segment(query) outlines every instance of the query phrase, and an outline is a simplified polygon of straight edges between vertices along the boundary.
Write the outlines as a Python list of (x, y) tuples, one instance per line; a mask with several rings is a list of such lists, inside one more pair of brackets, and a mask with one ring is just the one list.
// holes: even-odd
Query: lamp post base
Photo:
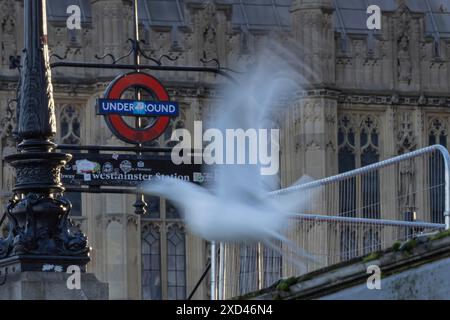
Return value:
[(107, 300), (109, 296), (108, 289), (108, 284), (99, 281), (94, 274), (86, 273), (80, 275), (80, 289), (70, 289), (67, 283), (70, 282), (71, 275), (63, 272), (20, 272), (7, 275), (4, 284), (0, 286), (0, 300)]

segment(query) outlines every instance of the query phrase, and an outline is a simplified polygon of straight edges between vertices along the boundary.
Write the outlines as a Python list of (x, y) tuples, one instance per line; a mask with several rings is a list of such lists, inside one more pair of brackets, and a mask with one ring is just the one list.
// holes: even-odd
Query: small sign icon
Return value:
[(110, 162), (106, 162), (103, 164), (102, 171), (103, 173), (108, 174), (113, 172), (114, 170), (113, 164)]
[(203, 174), (199, 172), (194, 172), (193, 175), (193, 182), (203, 183), (205, 180), (205, 178)]
[(100, 167), (98, 163), (89, 161), (90, 160), (84, 159), (82, 160), (80, 160), (76, 161), (77, 170), (77, 174), (82, 174), (87, 173), (98, 172), (100, 169)]
[(132, 165), (130, 161), (126, 160), (125, 160), (120, 163), (120, 168), (125, 174), (129, 173), (132, 169)]

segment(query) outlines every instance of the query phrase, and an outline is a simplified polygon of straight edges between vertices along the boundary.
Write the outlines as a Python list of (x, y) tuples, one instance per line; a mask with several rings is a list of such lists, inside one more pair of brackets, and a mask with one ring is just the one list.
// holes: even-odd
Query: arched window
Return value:
[(177, 224), (173, 224), (169, 226), (167, 234), (167, 251), (168, 267), (167, 271), (168, 281), (168, 300), (178, 300), (186, 298), (186, 248), (184, 228)]
[[(338, 162), (339, 173), (341, 173), (378, 162), (380, 159), (379, 152), (380, 148), (379, 137), (379, 121), (375, 116), (364, 114), (344, 114), (339, 117), (338, 136), (339, 151), (338, 154)], [(339, 211), (341, 216), (367, 218), (376, 219), (380, 219), (380, 181), (378, 172), (372, 172), (361, 176), (361, 182), (358, 186), (355, 178), (347, 179), (339, 183)], [(367, 227), (362, 230), (350, 225), (341, 226), (340, 237), (341, 259), (346, 260), (361, 254), (375, 250), (380, 247), (380, 235), (378, 230), (374, 227)], [(362, 231), (362, 235), (358, 234)]]
[[(365, 116), (362, 120), (360, 126), (361, 167), (364, 167), (379, 161), (379, 136), (378, 127), (373, 117), (369, 116)], [(379, 173), (377, 171), (362, 175), (361, 189), (362, 209), (362, 218), (380, 219), (380, 206)], [(367, 254), (381, 249), (380, 236), (378, 228), (374, 226), (364, 227), (363, 236), (363, 254)]]
[(258, 288), (258, 245), (249, 245), (245, 244), (240, 246), (239, 259), (239, 293), (240, 295), (257, 290)]
[(147, 210), (147, 214), (141, 217), (142, 229), (141, 239), (142, 247), (142, 266), (141, 273), (142, 295), (142, 299), (170, 299), (174, 300), (185, 299), (187, 294), (186, 289), (186, 241), (184, 225), (179, 214), (179, 209), (163, 198), (153, 196), (149, 196), (145, 199), (148, 205)]
[(275, 249), (264, 246), (263, 253), (263, 257), (264, 279), (264, 283), (263, 287), (268, 287), (281, 278), (282, 274), (282, 263), (281, 246), (281, 242), (277, 242), (276, 247), (280, 249), (275, 251)]
[[(443, 159), (440, 153), (433, 153), (429, 162), (429, 166), (428, 170), (430, 190), (430, 207), (431, 221), (437, 223), (444, 223), (444, 187), (445, 187)], [(440, 144), (447, 148), (447, 142), (448, 130), (446, 120), (439, 118), (432, 118), (429, 122), (429, 145)]]
[(142, 239), (141, 243), (142, 249), (142, 298), (147, 300), (158, 300), (162, 299), (161, 274), (161, 262), (160, 239), (160, 231), (158, 225), (147, 223), (142, 228)]

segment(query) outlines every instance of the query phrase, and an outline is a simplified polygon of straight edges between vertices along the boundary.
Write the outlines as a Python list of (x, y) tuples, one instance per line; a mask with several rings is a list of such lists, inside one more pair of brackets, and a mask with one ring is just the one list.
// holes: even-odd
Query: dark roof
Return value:
[[(230, 3), (233, 7), (232, 21), (235, 26), (250, 30), (261, 29), (265, 30), (270, 29), (289, 28), (291, 21), (289, 10), (294, 0), (220, 0), (221, 3)], [(394, 0), (332, 0), (336, 9), (334, 15), (334, 24), (337, 32), (356, 33), (367, 33), (366, 22), (367, 17), (366, 10), (368, 6), (374, 4), (379, 5), (382, 11), (394, 11), (398, 5), (398, 1)], [(185, 25), (185, 0), (139, 0), (139, 18), (147, 26), (162, 26)], [(450, 0), (409, 0), (405, 2), (411, 11), (426, 13), (426, 28), (427, 34), (450, 38)], [(66, 8), (72, 4), (79, 4), (82, 10), (82, 22), (89, 22), (91, 18), (91, 6), (89, 0), (48, 0), (48, 16), (50, 21), (64, 21), (67, 17)], [(208, 3), (208, 1), (198, 0), (189, 0), (189, 2)]]
[[(335, 29), (340, 32), (344, 29), (348, 33), (365, 33), (369, 32), (366, 27), (366, 23), (367, 15), (366, 10), (369, 5), (378, 5), (382, 11), (395, 11), (398, 6), (398, 1), (394, 0), (334, 0), (336, 9), (334, 16)], [(441, 37), (450, 38), (450, 0), (408, 0), (406, 3), (409, 9), (414, 12), (419, 12), (426, 13), (425, 21), (427, 35), (433, 35), (437, 34)]]

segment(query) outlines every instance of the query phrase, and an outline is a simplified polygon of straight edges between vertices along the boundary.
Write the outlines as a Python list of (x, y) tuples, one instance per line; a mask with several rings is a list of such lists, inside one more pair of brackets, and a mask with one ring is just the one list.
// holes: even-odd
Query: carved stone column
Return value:
[(292, 30), (294, 38), (299, 44), (298, 50), (301, 61), (305, 67), (302, 71), (304, 76), (312, 84), (316, 84), (326, 86), (332, 86), (335, 82), (335, 48), (334, 29), (332, 21), (333, 13), (334, 9), (331, 0), (297, 0), (293, 2), (291, 9), (292, 19)]
[(13, 191), (15, 195), (8, 205), (7, 212), (9, 223), (9, 235), (0, 241), (0, 268), (9, 268), (9, 272), (43, 271), (52, 266), (58, 271), (64, 271), (70, 265), (78, 265), (83, 271), (89, 259), (88, 254), (87, 238), (72, 223), (68, 217), (72, 205), (63, 195), (64, 190), (60, 178), (60, 168), (70, 160), (71, 155), (54, 152), (55, 145), (51, 140), (56, 132), (56, 125), (47, 40), (45, 0), (25, 0), (24, 5), (24, 41), (25, 49), (23, 55), (17, 111), (17, 124), (15, 133), (20, 143), (17, 154), (7, 156), (6, 160), (16, 169), (16, 183)]
[[(337, 173), (337, 128), (338, 92), (330, 89), (335, 85), (335, 50), (334, 29), (332, 23), (333, 6), (331, 0), (295, 0), (291, 6), (293, 36), (300, 45), (297, 51), (300, 59), (304, 66), (304, 70), (300, 70), (308, 81), (308, 86), (294, 101), (285, 116), (281, 160), (281, 179), (283, 188), (295, 182), (305, 174), (317, 180)], [(327, 233), (326, 226), (314, 226), (309, 228), (304, 224), (297, 224), (298, 229), (293, 228), (288, 234), (288, 238), (309, 252), (318, 252), (317, 244), (309, 239), (309, 234), (320, 234), (327, 240)], [(308, 209), (308, 213), (327, 213), (336, 211), (333, 203), (324, 208), (325, 201), (322, 194), (318, 194)], [(283, 276), (294, 276), (310, 271), (321, 266), (307, 263), (302, 271), (289, 262), (283, 265)]]

